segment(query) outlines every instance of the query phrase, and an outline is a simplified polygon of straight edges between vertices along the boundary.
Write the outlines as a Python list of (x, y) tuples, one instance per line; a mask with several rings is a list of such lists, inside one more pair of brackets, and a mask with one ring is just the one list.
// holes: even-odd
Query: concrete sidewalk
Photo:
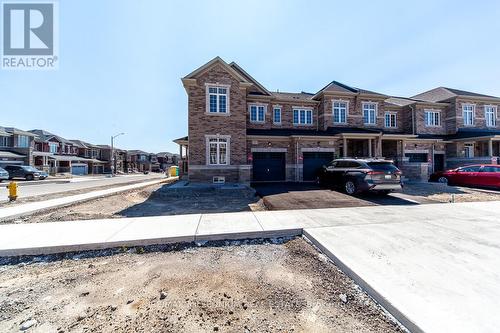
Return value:
[(137, 246), (164, 243), (299, 235), (303, 234), (326, 254), (395, 317), (413, 332), (496, 332), (500, 324), (500, 318), (495, 314), (500, 307), (500, 223), (498, 216), (500, 202), (486, 202), (404, 206), (385, 206), (330, 209), (204, 214), (50, 223), (0, 225), (0, 256), (32, 255), (123, 246)]
[(0, 220), (6, 219), (10, 219), (39, 211), (61, 207), (76, 203), (82, 202), (93, 199), (114, 194), (139, 188), (157, 184), (167, 181), (170, 178), (160, 178), (155, 180), (128, 185), (93, 191), (81, 194), (73, 195), (52, 199), (21, 204), (14, 204), (10, 207), (0, 208)]

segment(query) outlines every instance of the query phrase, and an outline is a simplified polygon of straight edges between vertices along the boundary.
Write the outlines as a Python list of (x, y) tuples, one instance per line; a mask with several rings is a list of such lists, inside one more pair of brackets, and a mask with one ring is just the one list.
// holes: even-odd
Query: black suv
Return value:
[(347, 194), (352, 195), (365, 191), (375, 191), (382, 194), (387, 194), (393, 191), (402, 189), (401, 172), (390, 160), (374, 159), (336, 159), (326, 166), (319, 170), (317, 179), (319, 184), (322, 186), (334, 187), (343, 189)]
[(31, 180), (38, 179), (42, 180), (46, 178), (48, 174), (35, 168), (31, 166), (9, 165), (8, 165), (3, 168), (9, 173), (9, 179), (18, 178), (23, 178), (27, 180)]

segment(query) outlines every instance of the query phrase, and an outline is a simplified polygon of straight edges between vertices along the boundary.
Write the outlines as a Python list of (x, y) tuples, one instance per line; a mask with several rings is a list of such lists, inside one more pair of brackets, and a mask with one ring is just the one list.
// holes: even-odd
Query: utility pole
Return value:
[(124, 133), (120, 133), (113, 136), (111, 136), (111, 154), (110, 158), (111, 168), (111, 176), (114, 176), (116, 173), (115, 162), (114, 143), (114, 139), (119, 136), (122, 135), (126, 134)]

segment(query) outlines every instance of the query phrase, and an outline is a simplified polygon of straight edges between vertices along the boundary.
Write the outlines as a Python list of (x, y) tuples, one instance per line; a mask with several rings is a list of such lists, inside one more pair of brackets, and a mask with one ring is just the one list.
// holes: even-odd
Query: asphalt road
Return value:
[[(70, 191), (87, 189), (91, 190), (100, 188), (104, 186), (126, 184), (141, 181), (147, 181), (165, 176), (162, 174), (152, 173), (147, 175), (142, 174), (124, 175), (111, 178), (103, 177), (97, 178), (91, 177), (87, 178), (83, 177), (74, 179), (70, 182), (58, 183), (49, 182), (45, 183), (42, 181), (32, 185), (28, 185), (24, 184), (18, 187), (18, 194), (19, 198), (23, 198), (53, 194)], [(7, 201), (8, 199), (8, 191), (6, 188), (7, 183), (3, 182), (0, 186), (0, 202)]]

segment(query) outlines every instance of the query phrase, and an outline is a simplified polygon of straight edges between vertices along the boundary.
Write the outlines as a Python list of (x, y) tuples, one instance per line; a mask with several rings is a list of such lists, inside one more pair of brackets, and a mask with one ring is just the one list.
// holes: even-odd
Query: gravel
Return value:
[(22, 324), (32, 324), (28, 331), (52, 332), (149, 332), (153, 331), (170, 332), (361, 332), (400, 332), (404, 330), (391, 320), (382, 309), (332, 263), (301, 238), (286, 241), (278, 239), (256, 241), (209, 243), (203, 246), (179, 246), (176, 251), (152, 252), (146, 247), (143, 255), (126, 251), (103, 256), (75, 255), (69, 259), (55, 260), (50, 258), (0, 266), (0, 332), (19, 331)]

